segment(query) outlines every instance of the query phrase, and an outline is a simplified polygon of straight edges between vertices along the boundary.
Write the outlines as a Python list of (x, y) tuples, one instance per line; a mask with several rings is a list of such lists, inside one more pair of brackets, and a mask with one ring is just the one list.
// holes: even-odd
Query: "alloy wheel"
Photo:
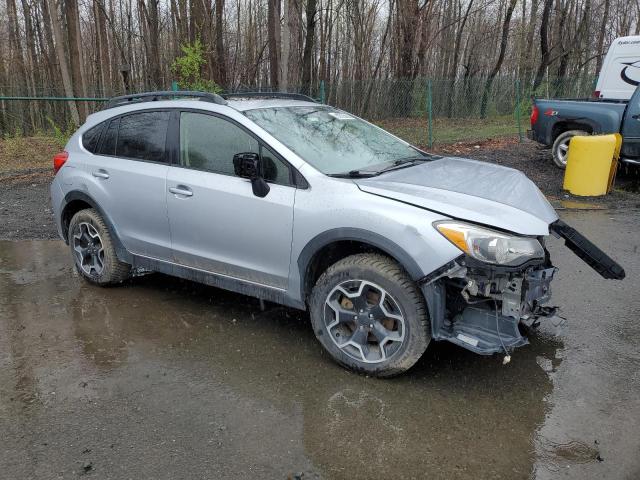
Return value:
[(351, 358), (364, 363), (380, 363), (392, 357), (401, 347), (404, 341), (406, 330), (404, 317), (398, 303), (391, 294), (377, 284), (363, 280), (348, 280), (333, 288), (325, 300), (324, 321), (329, 335), (336, 346)]
[(73, 239), (73, 249), (77, 258), (79, 267), (88, 275), (100, 275), (104, 268), (104, 250), (101, 238), (98, 232), (94, 226), (87, 222), (83, 222), (78, 224), (74, 232)]

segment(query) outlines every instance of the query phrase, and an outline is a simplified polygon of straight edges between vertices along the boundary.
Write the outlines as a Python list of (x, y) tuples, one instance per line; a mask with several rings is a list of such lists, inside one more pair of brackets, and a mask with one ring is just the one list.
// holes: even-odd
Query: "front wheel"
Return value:
[(581, 130), (572, 130), (561, 133), (553, 143), (552, 149), (553, 161), (558, 168), (565, 169), (567, 164), (570, 140), (575, 136), (585, 136), (590, 134), (588, 132)]
[(401, 373), (413, 366), (422, 355), (430, 342), (429, 323), (424, 297), (403, 268), (390, 258), (376, 254), (357, 254), (339, 261), (324, 272), (313, 289), (310, 301), (311, 322), (318, 339), (335, 361), (352, 370), (379, 377), (390, 377)]

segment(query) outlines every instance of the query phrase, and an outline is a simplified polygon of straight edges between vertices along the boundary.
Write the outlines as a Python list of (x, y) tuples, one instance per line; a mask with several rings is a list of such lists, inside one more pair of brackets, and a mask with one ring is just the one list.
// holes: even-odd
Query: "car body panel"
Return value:
[(179, 264), (277, 288), (286, 288), (288, 281), (294, 206), (296, 187), (270, 184), (270, 193), (264, 198), (255, 197), (249, 180), (233, 176), (195, 170), (175, 166), (169, 169), (167, 188), (187, 186), (192, 193), (190, 197), (168, 192), (167, 197), (168, 213), (170, 221), (174, 261)]
[(548, 225), (558, 219), (556, 212), (534, 183), (521, 172), (514, 169), (461, 158), (448, 157), (393, 171), (373, 178), (355, 180), (363, 191), (391, 198), (424, 208), (436, 211), (451, 217), (488, 225), (524, 235), (548, 235)]
[[(414, 280), (421, 278), (455, 258), (459, 257), (462, 252), (442, 236), (431, 224), (449, 217), (381, 196), (374, 196), (360, 190), (354, 181), (349, 179), (334, 179), (325, 176), (314, 178), (308, 174), (312, 167), (308, 166), (300, 171), (309, 179), (311, 189), (297, 191), (295, 210), (295, 223), (291, 254), (293, 263), (300, 259), (307, 245), (315, 244), (314, 250), (321, 248), (328, 240), (337, 241), (341, 238), (334, 237), (323, 242), (313, 242), (325, 232), (332, 230), (343, 230), (345, 240), (369, 241), (374, 245), (395, 258), (408, 257), (414, 260), (416, 266), (403, 265), (409, 272)], [(301, 283), (301, 269), (304, 274), (304, 261), (298, 269), (290, 268), (289, 292), (297, 298), (302, 298)], [(388, 244), (376, 243), (373, 239), (376, 235), (388, 239)], [(359, 233), (357, 237), (353, 236), (355, 230)]]

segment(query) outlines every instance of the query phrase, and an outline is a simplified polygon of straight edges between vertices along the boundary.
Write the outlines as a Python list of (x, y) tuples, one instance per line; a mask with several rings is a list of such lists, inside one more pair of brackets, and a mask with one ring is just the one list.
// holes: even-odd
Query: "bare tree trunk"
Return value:
[(283, 6), (283, 22), (281, 32), (281, 61), (279, 82), (281, 90), (285, 92), (288, 91), (288, 82), (290, 47), (290, 29), (289, 31), (290, 23), (289, 0), (283, 0), (282, 4)]
[(223, 37), (223, 26), (224, 0), (216, 0), (215, 13), (216, 17), (215, 21), (216, 29), (216, 57), (217, 73), (215, 81), (220, 85), (226, 88), (228, 85), (226, 58)]
[[(81, 36), (79, 21), (79, 16), (77, 0), (65, 0), (65, 11), (67, 24), (71, 71), (73, 89), (75, 97), (86, 97), (86, 92), (82, 70), (82, 56), (80, 48)], [(80, 116), (80, 121), (83, 123), (88, 113), (86, 102), (78, 102), (78, 112)]]
[[(55, 48), (58, 59), (63, 86), (67, 97), (74, 97), (73, 86), (64, 46), (64, 39), (58, 14), (58, 10), (54, 0), (47, 0), (55, 42)], [(74, 123), (80, 126), (80, 116), (76, 105), (74, 101), (67, 102)]]
[(465, 26), (469, 16), (470, 11), (475, 0), (470, 0), (464, 15), (458, 29), (456, 36), (454, 47), (453, 61), (449, 72), (448, 79), (451, 83), (451, 89), (447, 101), (447, 117), (451, 118), (453, 113), (453, 107), (456, 89), (456, 79), (459, 66), (458, 64), (459, 60), (462, 41), (462, 37)]
[(270, 86), (275, 91), (279, 90), (280, 70), (280, 50), (279, 46), (280, 42), (280, 0), (268, 0), (268, 32), (269, 58)]
[(481, 105), (480, 114), (482, 118), (486, 118), (488, 98), (491, 90), (493, 81), (499, 72), (503, 62), (507, 45), (510, 24), (513, 12), (515, 8), (517, 0), (510, 0), (503, 23), (502, 30), (502, 35), (499, 56), (485, 84)]
[(305, 94), (311, 94), (312, 70), (312, 59), (315, 37), (315, 32), (317, 9), (317, 0), (307, 0), (306, 11), (306, 33), (302, 65), (302, 84)]
[(535, 92), (542, 82), (546, 69), (549, 65), (551, 57), (548, 34), (549, 19), (552, 5), (554, 0), (545, 0), (544, 5), (540, 28), (540, 40), (541, 60), (535, 76), (532, 89)]
[[(603, 47), (604, 47), (604, 41), (609, 14), (610, 0), (604, 0), (602, 20), (598, 34), (596, 53), (598, 55), (596, 58), (596, 74), (600, 74), (600, 71), (602, 67), (603, 57), (605, 54)], [(637, 24), (640, 25), (640, 21), (637, 21)]]

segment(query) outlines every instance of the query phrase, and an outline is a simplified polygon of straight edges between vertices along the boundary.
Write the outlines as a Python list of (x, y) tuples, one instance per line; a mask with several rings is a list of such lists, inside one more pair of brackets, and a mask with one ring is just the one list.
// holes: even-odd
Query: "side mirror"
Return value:
[(269, 193), (270, 189), (269, 185), (264, 179), (259, 155), (252, 152), (243, 153), (235, 154), (233, 158), (234, 171), (237, 176), (250, 179), (252, 184), (252, 188), (254, 195), (263, 198)]

